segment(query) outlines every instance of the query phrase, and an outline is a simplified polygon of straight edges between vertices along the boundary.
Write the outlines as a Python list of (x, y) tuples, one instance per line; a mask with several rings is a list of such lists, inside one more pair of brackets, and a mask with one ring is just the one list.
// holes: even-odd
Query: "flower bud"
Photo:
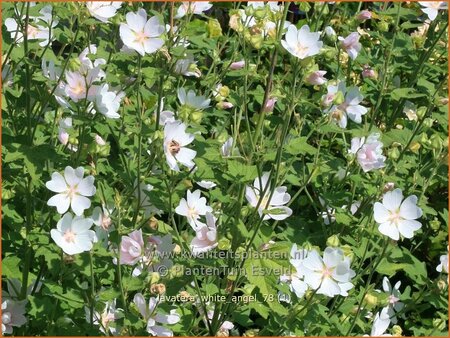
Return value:
[(81, 62), (79, 58), (77, 57), (78, 58), (73, 58), (69, 60), (68, 67), (69, 70), (71, 71), (75, 71), (79, 70), (81, 66)]
[(214, 38), (222, 36), (222, 29), (218, 20), (216, 19), (209, 19), (208, 22), (208, 30), (209, 36), (210, 38)]
[(181, 302), (192, 302), (196, 299), (186, 291), (180, 291), (179, 294), (179, 298)]
[(370, 294), (366, 294), (364, 298), (365, 303), (370, 307), (374, 307), (378, 304), (378, 300), (376, 296)]
[(437, 282), (437, 286), (440, 291), (444, 291), (446, 290), (448, 286), (446, 281), (442, 279), (439, 279)]
[(339, 247), (340, 245), (339, 237), (337, 235), (333, 235), (329, 237), (326, 242), (326, 245), (330, 247)]
[(242, 61), (238, 61), (231, 63), (231, 64), (229, 68), (232, 70), (237, 70), (241, 69), (245, 67), (245, 60), (240, 60)]
[(178, 254), (180, 254), (182, 250), (180, 246), (181, 245), (175, 244), (175, 246), (173, 250), (173, 253)]
[(263, 112), (272, 112), (274, 108), (276, 101), (277, 103), (277, 98), (269, 98), (264, 105)]
[(349, 258), (351, 259), (349, 260), (353, 260), (354, 256), (354, 254), (351, 246), (347, 245), (342, 245), (344, 246), (341, 246), (342, 251), (343, 251), (345, 256)]
[(367, 21), (365, 20), (371, 19), (372, 15), (372, 13), (370, 11), (366, 10), (362, 10), (361, 13), (360, 11), (356, 17), (356, 19), (362, 22)]
[(386, 192), (394, 190), (395, 184), (393, 182), (389, 182), (385, 184), (383, 188), (383, 192), (386, 193)]
[(402, 332), (402, 328), (398, 325), (394, 325), (392, 328), (392, 332), (393, 336), (402, 336), (403, 330)]
[(330, 38), (336, 37), (337, 34), (336, 33), (334, 29), (330, 26), (326, 26), (324, 30), (326, 36)]
[(441, 318), (435, 318), (437, 319), (433, 319), (433, 327), (441, 331), (444, 331), (446, 327), (446, 320), (445, 320)]
[(234, 105), (232, 103), (225, 101), (221, 101), (216, 104), (216, 108), (221, 109), (231, 109)]
[(371, 78), (375, 79), (377, 78), (377, 74), (369, 65), (365, 65), (362, 72), (362, 77), (365, 78)]
[(443, 144), (443, 140), (441, 138), (438, 134), (433, 134), (430, 138), (432, 148), (436, 150), (437, 150), (441, 149)]
[(318, 70), (311, 73), (307, 76), (305, 80), (306, 82), (307, 83), (311, 85), (322, 85), (327, 82), (327, 79), (323, 76), (328, 72), (324, 71)]
[(410, 144), (409, 148), (412, 152), (417, 153), (421, 146), (420, 142), (414, 141)]
[(165, 293), (166, 291), (166, 286), (164, 284), (160, 283), (156, 284), (152, 284), (150, 287), (150, 292), (157, 295), (161, 295)]
[(391, 148), (388, 152), (388, 157), (394, 160), (398, 159), (399, 155), (400, 157), (400, 153), (398, 149), (398, 148), (394, 147), (396, 148)]
[(149, 221), (149, 227), (153, 230), (157, 230), (158, 228), (158, 221), (155, 217), (151, 217)]
[(229, 250), (231, 247), (231, 243), (229, 239), (225, 238), (221, 238), (218, 242), (218, 249), (221, 250)]

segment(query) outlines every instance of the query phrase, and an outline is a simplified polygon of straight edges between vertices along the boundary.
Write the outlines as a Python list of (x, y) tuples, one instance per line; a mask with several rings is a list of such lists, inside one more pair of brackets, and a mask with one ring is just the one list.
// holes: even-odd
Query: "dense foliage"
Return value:
[(446, 3), (436, 2), (284, 2), (213, 2), (130, 2), (56, 2), (48, 3), (2, 2), (2, 333), (18, 335), (265, 335), (332, 336), (386, 334), (412, 336), (447, 335), (448, 325), (448, 47)]

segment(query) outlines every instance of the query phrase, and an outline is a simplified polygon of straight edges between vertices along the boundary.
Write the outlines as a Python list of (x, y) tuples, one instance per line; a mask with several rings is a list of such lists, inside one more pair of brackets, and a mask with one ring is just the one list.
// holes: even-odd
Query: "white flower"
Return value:
[(384, 167), (386, 158), (383, 154), (383, 149), (382, 151), (383, 144), (379, 140), (380, 135), (377, 133), (373, 133), (366, 140), (364, 137), (360, 138), (356, 137), (352, 139), (351, 144), (351, 148), (349, 152), (357, 155), (357, 159), (362, 168), (364, 172), (366, 172)]
[(208, 2), (200, 1), (184, 1), (186, 2), (182, 2), (181, 6), (177, 9), (177, 12), (175, 18), (181, 18), (185, 16), (187, 14), (201, 14), (206, 11), (210, 9), (213, 5)]
[(71, 213), (67, 213), (57, 222), (57, 228), (51, 230), (51, 237), (60, 248), (68, 255), (72, 255), (91, 250), (94, 242), (97, 242), (96, 233), (90, 229), (93, 223), (93, 220), (89, 218), (85, 218), (78, 216), (73, 217)]
[(186, 90), (183, 88), (179, 88), (177, 92), (179, 101), (180, 101), (181, 105), (187, 106), (193, 108), (197, 110), (202, 110), (208, 108), (210, 103), (210, 99), (206, 99), (206, 97), (202, 96), (197, 96), (193, 90), (189, 90), (186, 94)]
[(347, 124), (347, 117), (356, 123), (360, 124), (362, 121), (362, 115), (366, 114), (368, 110), (366, 107), (360, 105), (363, 99), (358, 87), (353, 87), (347, 88), (344, 82), (341, 81), (337, 86), (331, 85), (327, 86), (328, 92), (322, 99), (322, 101), (325, 106), (329, 106), (340, 92), (344, 97), (344, 102), (338, 105), (334, 105), (326, 111), (337, 124), (342, 128), (346, 128)]
[[(115, 320), (123, 317), (122, 309), (116, 307), (116, 299), (113, 300), (106, 303), (104, 311), (100, 315), (100, 313), (94, 310), (93, 321), (93, 325), (99, 326), (99, 330), (104, 334), (107, 335), (111, 334), (115, 336), (119, 333), (118, 329), (114, 326), (110, 325), (115, 322)], [(90, 308), (86, 306), (85, 309), (85, 313), (86, 321), (90, 323)]]
[(199, 186), (205, 189), (209, 189), (208, 190), (213, 188), (217, 186), (217, 184), (211, 181), (202, 180), (202, 181), (196, 183), (199, 185)]
[(13, 327), (19, 327), (23, 325), (28, 321), (25, 316), (25, 307), (27, 302), (26, 300), (20, 301), (14, 301), (10, 299), (5, 299), (7, 300), (2, 300), (2, 312), (1, 310), (2, 316), (2, 334), (13, 334)]
[(96, 191), (94, 184), (94, 176), (89, 176), (83, 179), (84, 173), (83, 167), (79, 167), (75, 169), (67, 165), (64, 172), (64, 176), (56, 172), (52, 174), (52, 179), (46, 183), (46, 187), (50, 190), (58, 194), (52, 197), (51, 197), (47, 203), (50, 206), (56, 206), (58, 213), (63, 214), (71, 207), (73, 211), (77, 216), (81, 216), (83, 214), (84, 210), (90, 207), (91, 203), (88, 197), (90, 197), (94, 195)]
[[(291, 249), (290, 254), (290, 263), (295, 267), (296, 271), (290, 275), (282, 275), (280, 278), (280, 282), (289, 284), (290, 291), (295, 293), (298, 298), (302, 298), (308, 289), (308, 284), (304, 280), (304, 272), (303, 263), (304, 259), (308, 256), (309, 251), (307, 249), (299, 248), (294, 244)], [(290, 297), (283, 294), (281, 294), (282, 300), (289, 302)]]
[(436, 267), (436, 271), (440, 272), (444, 272), (448, 274), (449, 268), (449, 255), (448, 253), (445, 255), (441, 255), (440, 258), (440, 264)]
[(147, 21), (147, 12), (143, 9), (139, 9), (136, 13), (130, 12), (126, 14), (126, 18), (127, 24), (120, 24), (120, 35), (123, 42), (128, 48), (133, 49), (143, 56), (147, 53), (154, 53), (163, 46), (164, 42), (160, 37), (165, 31), (165, 26), (160, 23), (158, 17), (154, 16)]
[(115, 16), (118, 9), (120, 9), (122, 2), (112, 1), (93, 1), (91, 2), (86, 2), (86, 6), (89, 12), (92, 16), (105, 23), (109, 21), (109, 19)]
[(294, 56), (301, 59), (318, 54), (322, 48), (323, 42), (319, 40), (320, 36), (320, 32), (310, 32), (310, 29), (308, 25), (302, 26), (299, 31), (294, 25), (290, 25), (287, 32), (285, 36), (285, 40), (281, 40), (282, 46), (290, 53)]
[(93, 222), (96, 226), (95, 232), (99, 242), (103, 244), (105, 247), (108, 245), (108, 241), (109, 233), (115, 229), (112, 225), (112, 221), (110, 216), (114, 210), (114, 206), (110, 205), (106, 206), (104, 205), (101, 207), (98, 206), (94, 208), (91, 218), (92, 218)]
[(196, 64), (197, 63), (194, 59), (193, 55), (189, 54), (182, 59), (177, 60), (174, 70), (175, 73), (190, 77), (190, 76), (198, 78), (201, 76), (201, 72), (198, 68)]
[[(229, 137), (225, 143), (221, 146), (221, 155), (224, 157), (228, 157), (232, 156), (233, 150), (233, 141), (234, 143), (233, 137)], [(239, 155), (239, 151), (240, 150), (236, 149), (236, 154)]]
[(264, 214), (263, 220), (267, 220), (271, 218), (277, 220), (282, 220), (288, 217), (292, 214), (292, 210), (288, 206), (283, 206), (290, 201), (290, 195), (286, 192), (287, 190), (286, 186), (276, 187), (274, 190), (272, 196), (270, 196), (271, 190), (269, 179), (269, 172), (265, 172), (261, 178), (257, 178), (254, 180), (253, 187), (247, 186), (245, 195), (247, 200), (252, 207), (256, 207), (261, 198), (258, 208), (258, 212), (261, 217)]
[(187, 167), (190, 168), (194, 167), (195, 163), (193, 161), (197, 153), (193, 150), (185, 147), (188, 145), (194, 140), (194, 135), (186, 133), (186, 125), (179, 121), (166, 123), (164, 127), (164, 150), (167, 163), (172, 170), (179, 171), (179, 167), (178, 162)]
[(433, 21), (437, 16), (438, 12), (438, 10), (444, 9), (448, 9), (448, 3), (444, 1), (431, 1), (427, 2), (423, 1), (419, 1), (419, 4), (423, 7), (422, 10), (425, 14), (427, 14), (429, 19)]
[(305, 80), (306, 82), (307, 83), (313, 85), (322, 85), (326, 83), (327, 81), (327, 80), (324, 76), (327, 72), (325, 71), (317, 70), (308, 75)]
[(218, 245), (217, 238), (217, 233), (216, 220), (214, 216), (210, 212), (206, 212), (206, 225), (196, 229), (196, 235), (191, 242), (190, 247), (194, 255), (212, 250)]
[(201, 216), (205, 216), (209, 212), (210, 214), (213, 210), (211, 207), (206, 205), (207, 202), (205, 197), (201, 197), (201, 190), (196, 190), (192, 193), (188, 189), (187, 194), (187, 198), (182, 198), (179, 203), (175, 210), (177, 214), (187, 217), (187, 219), (192, 228), (196, 231), (205, 226), (207, 226), (199, 220)]
[(323, 207), (327, 210), (320, 213), (320, 214), (324, 221), (324, 225), (328, 225), (335, 222), (336, 220), (336, 211), (335, 209), (328, 206), (327, 205), (326, 201), (321, 197), (319, 195), (319, 201), (322, 206)]
[[(37, 17), (29, 16), (29, 22), (27, 28), (27, 36), (28, 40), (43, 40), (38, 44), (42, 47), (48, 45), (53, 38), (53, 30), (54, 29), (50, 30), (50, 24), (52, 29), (58, 24), (58, 20), (53, 18), (52, 17), (52, 5), (47, 5), (40, 10), (41, 16)], [(24, 34), (21, 27), (15, 19), (11, 18), (7, 18), (5, 21), (5, 25), (8, 31), (11, 35), (11, 39), (17, 39), (13, 42), (18, 43), (23, 42), (24, 38)], [(42, 21), (46, 23), (46, 27), (38, 23), (42, 22)], [(22, 20), (23, 24), (25, 23), (25, 16), (23, 16), (21, 20)]]
[(381, 312), (376, 314), (375, 317), (372, 328), (370, 336), (391, 336), (391, 335), (383, 333), (386, 331), (390, 324), (390, 319), (387, 308), (383, 308)]
[(386, 307), (391, 321), (395, 325), (397, 322), (396, 312), (398, 312), (403, 309), (404, 303), (400, 302), (400, 298), (401, 294), (399, 290), (401, 285), (401, 281), (399, 281), (392, 287), (388, 278), (384, 276), (383, 281), (383, 289), (388, 295), (388, 303)]
[(95, 93), (97, 89), (92, 83), (99, 78), (99, 73), (100, 69), (96, 67), (87, 71), (87, 75), (83, 74), (79, 72), (66, 71), (65, 73), (66, 83), (64, 88), (65, 94), (71, 98), (74, 102), (78, 102), (80, 100), (86, 99), (90, 101), (95, 97)]
[(397, 188), (384, 194), (382, 203), (376, 202), (374, 206), (374, 219), (379, 224), (378, 231), (394, 240), (399, 240), (401, 234), (404, 238), (411, 238), (414, 236), (414, 232), (420, 229), (422, 225), (416, 220), (422, 216), (422, 212), (421, 208), (417, 207), (417, 197), (412, 195), (403, 200), (403, 195), (401, 190)]
[(347, 291), (354, 287), (350, 281), (356, 274), (350, 267), (350, 259), (346, 257), (341, 249), (328, 247), (324, 250), (323, 259), (316, 250), (310, 251), (302, 263), (303, 267), (304, 280), (312, 289), (317, 290), (317, 294), (322, 294), (331, 297), (338, 295), (346, 296), (348, 295)]
[(358, 54), (362, 47), (362, 46), (359, 42), (359, 40), (360, 36), (358, 32), (352, 32), (352, 33), (348, 35), (345, 39), (342, 37), (338, 37), (339, 41), (341, 41), (341, 45), (343, 49), (345, 49), (349, 56), (352, 60), (355, 60)]
[(95, 101), (97, 110), (106, 117), (115, 119), (121, 116), (117, 113), (120, 107), (120, 103), (121, 99), (125, 96), (125, 93), (123, 92), (116, 93), (112, 91), (109, 91), (109, 87), (108, 84), (103, 84), (100, 88), (100, 90), (95, 97)]
[(137, 293), (134, 297), (133, 301), (142, 316), (147, 323), (147, 332), (154, 336), (173, 336), (173, 332), (165, 327), (157, 324), (157, 323), (164, 324), (175, 324), (179, 322), (180, 316), (176, 312), (176, 310), (171, 310), (169, 315), (165, 315), (157, 312), (157, 306), (159, 302), (158, 298), (151, 297), (147, 307), (144, 297), (141, 293)]

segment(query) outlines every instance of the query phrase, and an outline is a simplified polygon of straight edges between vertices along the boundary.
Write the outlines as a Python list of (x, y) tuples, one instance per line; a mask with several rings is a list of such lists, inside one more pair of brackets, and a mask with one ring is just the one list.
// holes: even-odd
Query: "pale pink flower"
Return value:
[(122, 2), (114, 1), (93, 1), (91, 2), (86, 2), (86, 6), (89, 12), (92, 16), (105, 23), (109, 21), (109, 19), (115, 16), (118, 9), (120, 9)]
[(206, 225), (201, 227), (196, 230), (196, 235), (191, 242), (190, 246), (192, 251), (194, 255), (212, 250), (218, 245), (217, 238), (217, 233), (216, 220), (214, 216), (210, 212), (206, 212)]
[(372, 18), (372, 13), (368, 10), (362, 10), (361, 13), (360, 11), (356, 17), (357, 20), (361, 21), (365, 21)]
[(317, 71), (315, 71), (308, 75), (305, 80), (308, 84), (313, 85), (322, 85), (326, 83), (327, 81), (327, 79), (323, 76), (328, 72), (319, 70)]
[(187, 14), (201, 14), (206, 11), (210, 9), (213, 5), (208, 2), (204, 1), (184, 1), (178, 9), (175, 18), (179, 19), (183, 17)]
[(142, 235), (142, 230), (140, 229), (132, 232), (127, 236), (122, 236), (120, 248), (120, 264), (130, 265), (134, 265), (141, 259), (144, 254), (144, 243)]
[(277, 99), (276, 97), (272, 97), (268, 99), (264, 105), (263, 110), (265, 112), (272, 112), (277, 101)]
[(143, 56), (147, 53), (148, 54), (154, 53), (164, 45), (164, 41), (160, 37), (165, 31), (165, 26), (160, 23), (158, 17), (154, 16), (147, 20), (147, 14), (145, 10), (141, 8), (136, 13), (130, 12), (126, 14), (126, 18), (127, 24), (120, 24), (120, 35), (123, 42), (127, 47), (136, 51)]
[(341, 47), (347, 52), (349, 56), (352, 60), (356, 59), (357, 56), (362, 47), (362, 46), (359, 42), (359, 40), (360, 36), (358, 32), (353, 32), (345, 38), (341, 37), (337, 38), (341, 41)]
[(304, 25), (298, 30), (295, 25), (290, 25), (287, 32), (285, 36), (285, 40), (281, 40), (282, 46), (290, 53), (294, 56), (300, 59), (305, 59), (306, 57), (313, 56), (319, 53), (324, 43), (318, 39), (320, 39), (320, 32), (310, 32), (310, 29), (308, 25)]
[(240, 60), (242, 61), (238, 61), (231, 63), (231, 64), (229, 68), (232, 70), (237, 70), (241, 69), (245, 67), (245, 60)]
[(383, 144), (379, 140), (380, 135), (377, 133), (373, 133), (366, 140), (364, 137), (360, 138), (356, 137), (352, 139), (351, 144), (351, 149), (348, 151), (351, 153), (356, 154), (358, 162), (361, 166), (365, 173), (366, 172), (384, 167), (386, 158), (383, 154), (383, 149), (382, 151)]
[(439, 10), (443, 10), (448, 9), (448, 3), (445, 1), (419, 1), (419, 4), (423, 7), (422, 10), (425, 14), (427, 14), (428, 18), (432, 21), (436, 18)]

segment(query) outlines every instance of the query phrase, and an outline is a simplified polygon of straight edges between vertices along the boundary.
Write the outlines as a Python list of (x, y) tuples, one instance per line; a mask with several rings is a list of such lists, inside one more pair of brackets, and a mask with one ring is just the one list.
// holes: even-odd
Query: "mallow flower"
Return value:
[(72, 211), (78, 216), (82, 215), (85, 209), (88, 209), (91, 205), (90, 197), (94, 195), (96, 191), (94, 184), (94, 176), (88, 176), (83, 179), (84, 173), (83, 167), (79, 167), (75, 169), (67, 165), (64, 172), (64, 176), (57, 172), (52, 174), (52, 179), (46, 183), (46, 186), (49, 190), (58, 193), (48, 200), (47, 205), (57, 207), (58, 213), (63, 214), (71, 207)]
[(165, 32), (165, 26), (160, 23), (158, 17), (154, 16), (147, 20), (147, 14), (145, 10), (141, 8), (136, 13), (130, 12), (126, 14), (126, 23), (120, 24), (120, 36), (125, 46), (136, 51), (143, 56), (146, 54), (150, 54), (155, 52), (161, 48), (164, 44), (164, 40), (161, 39), (161, 35)]
[(190, 246), (191, 250), (194, 255), (212, 250), (218, 245), (217, 236), (216, 218), (210, 212), (206, 212), (205, 216), (206, 220), (206, 225), (200, 227), (196, 229), (196, 234), (191, 242)]
[[(356, 123), (360, 124), (362, 121), (362, 116), (368, 112), (368, 109), (360, 104), (363, 99), (358, 87), (351, 87), (347, 88), (344, 82), (340, 81), (338, 85), (328, 85), (327, 87), (328, 93), (322, 97), (322, 104), (326, 107), (331, 107), (326, 109), (325, 108), (325, 113), (329, 114), (332, 120), (336, 122), (341, 128), (346, 128), (347, 124), (348, 118)], [(343, 95), (343, 100), (338, 96)], [(336, 104), (332, 105), (334, 101)]]
[[(294, 292), (298, 298), (302, 298), (308, 289), (308, 284), (304, 280), (304, 272), (303, 263), (304, 259), (308, 256), (309, 250), (302, 248), (298, 248), (296, 244), (294, 244), (291, 249), (290, 254), (290, 261), (291, 265), (295, 268), (295, 272), (294, 272), (289, 275), (284, 275), (280, 276), (280, 282), (283, 283), (288, 284), (291, 292)], [(279, 293), (280, 299), (286, 301), (290, 304), (290, 297), (282, 293)]]
[[(94, 311), (93, 320), (93, 324), (100, 327), (98, 328), (103, 334), (108, 335), (110, 334), (114, 336), (118, 335), (119, 331), (115, 324), (116, 320), (123, 317), (123, 310), (119, 308), (116, 308), (116, 299), (111, 300), (113, 301), (108, 301), (105, 305), (105, 307), (102, 313), (97, 312), (99, 311)], [(87, 322), (90, 323), (90, 309), (87, 305), (85, 308), (85, 317)]]
[[(36, 17), (30, 16), (29, 19), (28, 26), (26, 27), (27, 35), (28, 40), (43, 40), (38, 44), (42, 47), (46, 47), (53, 38), (54, 31), (53, 28), (58, 24), (58, 20), (52, 17), (52, 5), (48, 5), (44, 7), (38, 12), (42, 15)], [(5, 21), (5, 25), (7, 29), (10, 34), (12, 39), (15, 39), (15, 43), (19, 43), (23, 42), (24, 38), (24, 33), (22, 30), (22, 24), (20, 24), (13, 18), (7, 18)], [(21, 19), (24, 25), (25, 21), (25, 15)], [(42, 26), (41, 22), (45, 22), (47, 26)], [(34, 4), (30, 5), (34, 7)], [(50, 31), (50, 27), (52, 28)]]
[(186, 147), (188, 145), (195, 139), (193, 134), (186, 133), (186, 125), (178, 120), (174, 122), (167, 122), (164, 127), (164, 151), (167, 163), (172, 170), (180, 171), (178, 162), (189, 168), (193, 168), (195, 164), (193, 161), (197, 153), (193, 150)]
[(308, 25), (304, 25), (298, 30), (294, 25), (290, 25), (285, 36), (285, 40), (281, 40), (282, 46), (290, 53), (294, 56), (300, 59), (304, 59), (307, 57), (313, 56), (319, 53), (324, 43), (318, 39), (320, 39), (320, 32), (310, 32), (310, 29)]
[(317, 290), (317, 293), (325, 295), (329, 297), (333, 297), (337, 295), (346, 296), (348, 295), (347, 291), (354, 287), (350, 280), (357, 274), (350, 268), (350, 258), (346, 257), (341, 249), (328, 247), (324, 250), (323, 259), (316, 250), (311, 250), (303, 261), (302, 264), (303, 268), (304, 280), (312, 289)]
[(376, 314), (374, 319), (372, 328), (370, 336), (376, 336), (374, 337), (383, 336), (392, 336), (389, 334), (385, 334), (385, 332), (389, 326), (391, 321), (390, 322), (390, 317), (388, 313), (388, 309), (383, 307), (382, 311)]
[(436, 271), (441, 272), (447, 273), (448, 275), (449, 269), (449, 255), (448, 253), (445, 255), (441, 255), (440, 258), (440, 264), (436, 267)]
[(167, 315), (157, 311), (157, 306), (160, 302), (158, 298), (151, 297), (147, 306), (144, 296), (140, 293), (136, 293), (134, 297), (133, 301), (143, 318), (147, 324), (146, 328), (147, 332), (154, 336), (173, 336), (173, 332), (169, 329), (163, 326), (157, 324), (169, 324), (169, 325), (178, 323), (180, 321), (180, 317), (175, 310), (171, 310), (169, 314)]
[(206, 98), (206, 97), (201, 95), (197, 96), (195, 92), (193, 90), (189, 90), (188, 92), (183, 88), (179, 88), (177, 92), (178, 97), (179, 101), (182, 106), (186, 106), (192, 108), (196, 110), (202, 110), (208, 108), (211, 100)]
[(115, 119), (120, 118), (118, 111), (120, 107), (120, 103), (121, 99), (125, 96), (124, 92), (117, 93), (113, 91), (109, 91), (109, 87), (108, 84), (103, 84), (100, 88), (95, 97), (95, 101), (96, 107), (98, 112), (102, 114), (106, 117)]
[(112, 221), (110, 216), (114, 210), (114, 205), (102, 205), (102, 207), (97, 206), (94, 209), (91, 217), (93, 220), (94, 225), (96, 225), (95, 231), (99, 242), (103, 244), (106, 248), (108, 245), (108, 241), (109, 233), (114, 230), (114, 226), (112, 225)]
[(411, 238), (414, 236), (414, 232), (420, 229), (422, 224), (416, 220), (422, 216), (422, 210), (417, 205), (417, 197), (412, 195), (403, 200), (403, 195), (401, 190), (397, 188), (395, 190), (387, 192), (383, 195), (382, 203), (376, 202), (374, 206), (374, 219), (379, 224), (378, 231), (394, 240), (399, 240), (401, 235), (406, 238)]
[(200, 216), (206, 216), (207, 213), (212, 213), (213, 209), (209, 206), (207, 206), (207, 202), (205, 197), (201, 197), (201, 190), (196, 190), (192, 192), (188, 190), (186, 198), (182, 198), (179, 203), (175, 210), (176, 213), (187, 218), (188, 222), (191, 226), (196, 232), (207, 225), (200, 221)]
[(340, 37), (338, 38), (341, 43), (341, 46), (347, 53), (352, 60), (355, 60), (358, 54), (362, 47), (361, 43), (359, 41), (360, 36), (358, 32), (353, 32), (346, 37), (347, 38)]
[(94, 242), (97, 242), (97, 238), (95, 232), (90, 229), (93, 223), (92, 219), (79, 216), (73, 217), (71, 213), (67, 213), (57, 222), (57, 228), (51, 230), (51, 237), (60, 248), (68, 255), (73, 255), (91, 250)]
[(448, 3), (445, 1), (421, 1), (417, 2), (422, 6), (422, 12), (426, 13), (428, 17), (432, 22), (437, 16), (439, 10), (443, 10), (448, 9)]
[(358, 162), (361, 166), (364, 172), (368, 172), (372, 170), (382, 168), (385, 166), (385, 162), (386, 158), (383, 154), (383, 149), (382, 151), (383, 144), (379, 140), (380, 135), (377, 133), (372, 133), (366, 140), (365, 137), (356, 137), (352, 139), (351, 144), (351, 148), (348, 152), (355, 154)]
[(204, 1), (183, 1), (177, 11), (175, 18), (178, 19), (183, 17), (187, 14), (201, 14), (206, 11), (210, 9), (213, 5), (208, 2)]
[(383, 290), (388, 296), (386, 309), (391, 321), (395, 325), (397, 322), (396, 312), (398, 312), (403, 309), (404, 303), (400, 302), (400, 298), (401, 294), (399, 290), (401, 285), (401, 281), (399, 281), (392, 287), (391, 283), (387, 277), (383, 277)]
[(27, 321), (26, 316), (25, 318), (26, 309), (25, 309), (27, 301), (26, 300), (20, 301), (14, 301), (10, 299), (2, 300), (1, 310), (2, 316), (2, 334), (13, 334), (13, 327), (19, 327), (25, 324)]
[(116, 1), (92, 1), (90, 2), (86, 2), (86, 6), (90, 14), (97, 19), (103, 22), (108, 22), (111, 18), (115, 16), (118, 9), (120, 9), (122, 2)]
[(284, 186), (276, 187), (271, 197), (271, 189), (269, 179), (270, 172), (265, 172), (261, 177), (257, 177), (254, 181), (253, 186), (246, 186), (246, 190), (245, 197), (252, 207), (256, 208), (259, 202), (258, 211), (260, 217), (264, 215), (263, 220), (273, 219), (276, 220), (282, 220), (288, 217), (292, 214), (292, 210), (288, 207), (284, 205), (290, 201), (290, 196), (287, 192), (287, 188)]
[(134, 265), (141, 259), (144, 254), (144, 241), (142, 235), (142, 230), (140, 229), (132, 232), (127, 236), (122, 236), (120, 247), (120, 259), (119, 263), (127, 265)]

